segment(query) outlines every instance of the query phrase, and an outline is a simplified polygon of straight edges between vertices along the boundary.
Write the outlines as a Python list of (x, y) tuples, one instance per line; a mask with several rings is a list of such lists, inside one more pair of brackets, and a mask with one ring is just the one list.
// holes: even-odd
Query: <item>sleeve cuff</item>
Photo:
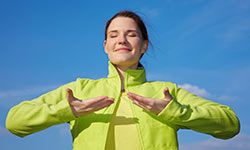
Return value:
[(179, 109), (180, 111), (182, 107), (183, 106), (174, 99), (172, 99), (164, 109), (157, 115), (160, 119), (165, 121), (168, 122), (173, 122), (175, 117), (177, 116), (177, 113), (176, 113)]
[(63, 100), (59, 102), (56, 106), (56, 108), (58, 111), (58, 116), (60, 120), (64, 122), (68, 122), (72, 120), (76, 119), (75, 115), (74, 115), (70, 106), (67, 100), (65, 99), (63, 99)]

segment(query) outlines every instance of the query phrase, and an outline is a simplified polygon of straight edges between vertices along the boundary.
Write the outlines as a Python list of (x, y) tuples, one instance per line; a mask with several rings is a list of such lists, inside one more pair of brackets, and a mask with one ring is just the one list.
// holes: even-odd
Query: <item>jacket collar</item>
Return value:
[[(134, 70), (135, 69), (130, 69), (125, 71), (124, 78), (124, 85), (127, 86), (142, 84), (142, 83), (146, 82), (146, 75), (144, 67), (139, 63), (139, 64), (138, 68)], [(108, 63), (109, 67), (109, 71), (108, 78), (118, 78), (120, 79), (118, 72), (115, 66), (109, 61)]]

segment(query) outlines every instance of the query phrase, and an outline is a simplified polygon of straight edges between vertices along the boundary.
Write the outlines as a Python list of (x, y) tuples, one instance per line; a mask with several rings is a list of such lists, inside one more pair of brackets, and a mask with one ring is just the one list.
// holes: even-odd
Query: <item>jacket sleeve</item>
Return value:
[(54, 90), (42, 95), (39, 97), (29, 101), (24, 101), (10, 109), (7, 116), (6, 121), (6, 127), (9, 131), (18, 136), (23, 137), (33, 133), (44, 129), (57, 124), (68, 122), (76, 117), (72, 113), (71, 107), (70, 107), (66, 98), (66, 88), (70, 88), (74, 91), (76, 83), (75, 82), (71, 82)]
[(171, 92), (173, 99), (158, 115), (161, 119), (180, 128), (192, 129), (193, 130), (204, 133), (209, 134), (217, 138), (226, 139), (230, 138), (234, 136), (239, 133), (240, 128), (240, 124), (238, 119), (236, 115), (231, 108), (227, 106), (219, 104), (195, 95), (181, 88), (179, 88), (175, 85), (174, 91)]

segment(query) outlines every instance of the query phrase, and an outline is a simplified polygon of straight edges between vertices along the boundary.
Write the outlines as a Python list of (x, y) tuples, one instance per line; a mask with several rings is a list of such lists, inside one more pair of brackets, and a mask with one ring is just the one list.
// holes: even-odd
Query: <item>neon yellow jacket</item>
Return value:
[[(205, 99), (197, 96), (181, 88), (178, 88), (176, 84), (169, 82), (147, 82), (144, 68), (134, 70), (127, 70), (125, 74), (124, 85), (127, 92), (132, 92), (147, 97), (154, 98), (159, 100), (164, 98), (163, 91), (168, 86), (171, 95), (175, 98), (157, 115), (148, 112), (135, 105), (131, 105), (134, 117), (137, 118), (139, 123), (137, 125), (138, 135), (142, 149), (147, 150), (174, 150), (178, 149), (177, 132), (180, 128), (190, 129), (211, 135), (217, 138), (226, 139), (230, 138), (237, 134), (240, 128), (239, 121), (234, 112), (228, 107)], [(112, 117), (115, 106), (117, 102), (108, 107), (91, 114), (82, 117), (76, 118), (73, 114), (66, 98), (66, 88), (70, 88), (74, 91), (74, 96), (80, 99), (87, 99), (105, 95), (114, 98), (116, 101), (121, 95), (121, 82), (116, 68), (109, 62), (109, 73), (108, 77), (97, 80), (85, 79), (82, 78), (62, 86), (31, 101), (25, 101), (13, 107), (9, 112), (6, 121), (6, 126), (12, 133), (22, 137), (47, 128), (53, 125), (63, 123), (69, 122), (73, 140), (73, 150), (85, 149), (90, 150), (104, 150), (109, 124)]]

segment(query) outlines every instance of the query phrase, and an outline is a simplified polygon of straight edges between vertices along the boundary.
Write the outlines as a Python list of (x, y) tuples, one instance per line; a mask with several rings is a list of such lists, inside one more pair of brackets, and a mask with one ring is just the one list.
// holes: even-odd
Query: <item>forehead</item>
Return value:
[(118, 17), (114, 19), (113, 19), (110, 24), (108, 28), (108, 31), (117, 30), (139, 30), (139, 29), (136, 22), (132, 19), (127, 17)]

